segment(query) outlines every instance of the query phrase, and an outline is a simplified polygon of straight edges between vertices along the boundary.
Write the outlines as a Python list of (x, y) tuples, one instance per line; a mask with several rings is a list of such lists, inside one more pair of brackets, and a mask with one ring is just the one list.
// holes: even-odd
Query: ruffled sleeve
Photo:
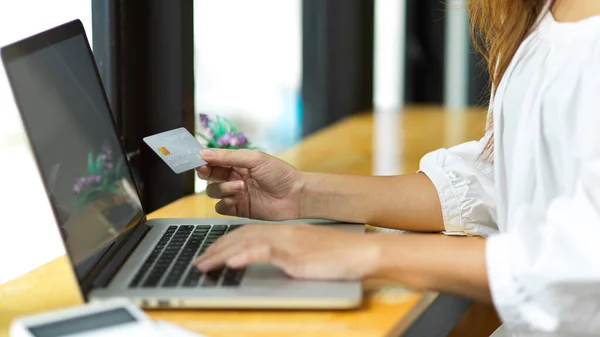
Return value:
[(436, 187), (441, 204), (445, 230), (445, 234), (456, 235), (463, 235), (486, 236), (497, 232), (493, 165), (484, 163), (478, 158), (489, 136), (488, 132), (483, 138), (478, 141), (467, 142), (447, 149), (441, 149), (428, 153), (421, 159), (419, 172), (425, 173)]

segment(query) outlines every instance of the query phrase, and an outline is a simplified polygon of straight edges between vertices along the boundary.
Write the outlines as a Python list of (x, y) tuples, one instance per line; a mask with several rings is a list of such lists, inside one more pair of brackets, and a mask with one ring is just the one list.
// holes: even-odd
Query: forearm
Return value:
[(481, 301), (491, 302), (491, 297), (488, 282), (485, 258), (485, 239), (477, 237), (453, 237), (431, 234), (369, 234), (365, 239), (372, 240), (377, 252), (374, 256), (374, 267), (370, 277), (397, 281), (411, 288), (419, 290), (429, 290), (462, 296)]
[(303, 218), (321, 218), (339, 221), (358, 222), (384, 227), (425, 232), (438, 232), (444, 229), (440, 202), (435, 187), (423, 173), (389, 177), (383, 177), (303, 173), (304, 184), (301, 205), (301, 214)]

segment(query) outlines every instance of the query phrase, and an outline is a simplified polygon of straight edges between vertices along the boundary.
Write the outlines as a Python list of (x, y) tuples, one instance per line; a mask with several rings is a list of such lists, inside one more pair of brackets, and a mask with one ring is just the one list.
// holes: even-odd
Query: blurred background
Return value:
[[(191, 174), (174, 175), (141, 145), (142, 137), (184, 125), (191, 130), (199, 128), (198, 113), (226, 116), (255, 143), (268, 152), (276, 154), (298, 142), (302, 138), (352, 114), (374, 112), (390, 118), (408, 105), (444, 105), (450, 113), (486, 104), (486, 74), (470, 42), (467, 16), (464, 1), (377, 0), (83, 0), (17, 0), (0, 2), (0, 46), (78, 18), (83, 22), (100, 71), (120, 134), (133, 166), (146, 210), (150, 212), (184, 195), (204, 190), (205, 185)], [(4, 70), (0, 68), (0, 152), (2, 156), (0, 187), (12, 193), (16, 204), (31, 204), (33, 199), (43, 202), (45, 195), (25, 138)], [(29, 222), (45, 221), (52, 216), (51, 210), (42, 207)], [(6, 222), (15, 221), (28, 209), (13, 207)], [(384, 166), (374, 169), (374, 174), (391, 172)], [(394, 127), (395, 123), (379, 123), (385, 127)]]

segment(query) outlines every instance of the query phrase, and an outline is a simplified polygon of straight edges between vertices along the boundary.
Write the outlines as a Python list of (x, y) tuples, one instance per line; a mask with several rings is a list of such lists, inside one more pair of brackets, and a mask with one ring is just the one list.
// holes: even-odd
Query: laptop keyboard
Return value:
[(245, 269), (232, 269), (224, 267), (205, 273), (200, 272), (195, 266), (191, 264), (194, 259), (201, 254), (222, 235), (237, 228), (242, 225), (183, 225), (181, 226), (169, 226), (153, 250), (128, 286), (133, 287), (151, 288), (162, 287), (166, 288), (179, 287), (189, 288), (200, 287), (236, 287), (240, 285)]

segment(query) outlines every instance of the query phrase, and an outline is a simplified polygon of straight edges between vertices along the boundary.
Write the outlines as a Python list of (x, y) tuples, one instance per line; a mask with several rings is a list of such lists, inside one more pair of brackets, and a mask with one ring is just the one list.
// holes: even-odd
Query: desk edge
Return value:
[(422, 297), (396, 324), (385, 336), (393, 337), (402, 336), (410, 327), (424, 312), (434, 301), (438, 297), (439, 293), (431, 292), (424, 292)]

